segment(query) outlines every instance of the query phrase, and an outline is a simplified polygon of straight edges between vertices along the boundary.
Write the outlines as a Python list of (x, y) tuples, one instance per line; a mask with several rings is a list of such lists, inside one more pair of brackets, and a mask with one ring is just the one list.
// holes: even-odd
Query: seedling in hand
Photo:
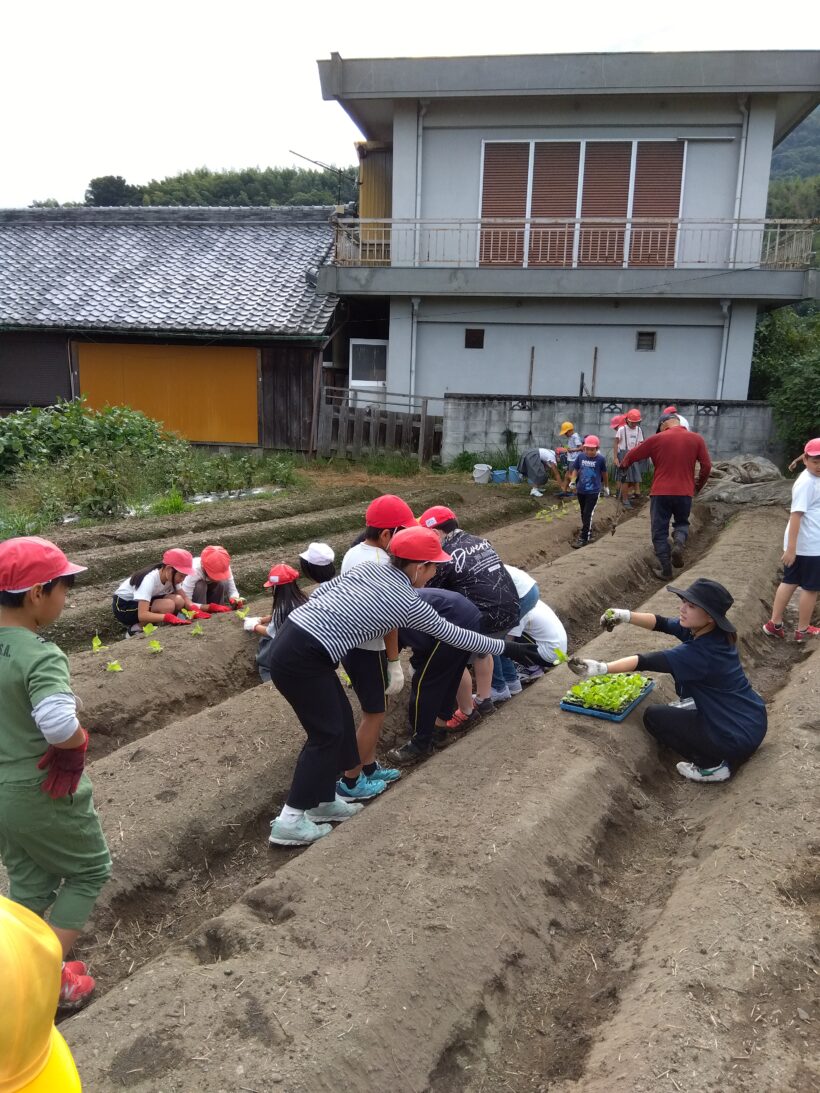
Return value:
[(185, 617), (191, 621), (194, 617), (194, 611), (182, 608), (180, 613)]
[(562, 650), (558, 648), (554, 648), (553, 652), (556, 659), (559, 663), (567, 663), (568, 659), (566, 655)]
[(148, 646), (151, 653), (160, 653), (163, 648), (162, 644), (156, 639), (149, 640)]
[(91, 642), (93, 652), (98, 652), (102, 650), (108, 648), (103, 643), (97, 632)]
[(107, 662), (106, 671), (113, 672), (119, 672), (123, 670), (122, 666), (118, 660), (114, 660)]
[(614, 629), (616, 625), (616, 617), (613, 609), (610, 608), (605, 611), (603, 618), (603, 625), (606, 630), (611, 633)]

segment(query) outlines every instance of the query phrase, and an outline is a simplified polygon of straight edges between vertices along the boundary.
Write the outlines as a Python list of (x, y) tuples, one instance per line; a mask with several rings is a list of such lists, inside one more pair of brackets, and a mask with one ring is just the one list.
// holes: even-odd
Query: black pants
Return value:
[(585, 542), (589, 542), (591, 531), (591, 524), (593, 516), (599, 497), (599, 493), (577, 493), (577, 499), (580, 507), (582, 523), (580, 538)]
[(227, 581), (211, 581), (201, 580), (196, 583), (192, 597), (192, 602), (203, 604), (213, 603), (219, 605), (228, 606), (230, 599)]
[(317, 640), (287, 619), (271, 643), (266, 661), (273, 683), (293, 708), (308, 737), (298, 758), (287, 802), (290, 807), (306, 810), (334, 800), (336, 781), (341, 771), (359, 766), (359, 760), (353, 712), (329, 654)]
[(413, 742), (423, 749), (431, 747), (436, 718), (446, 721), (454, 714), (458, 687), (471, 654), (437, 641), (428, 654), (413, 654), (411, 662), (415, 670), (411, 686), (409, 702), (409, 720)]
[(651, 530), (654, 552), (665, 569), (670, 565), (669, 527), (671, 519), (674, 541), (682, 545), (685, 543), (689, 532), (689, 520), (692, 503), (692, 496), (658, 495), (651, 497)]
[(755, 749), (742, 748), (719, 739), (697, 709), (684, 709), (663, 705), (651, 705), (644, 711), (643, 724), (647, 731), (662, 745), (677, 753), (684, 759), (700, 767), (714, 767), (725, 761), (734, 768), (750, 756)]

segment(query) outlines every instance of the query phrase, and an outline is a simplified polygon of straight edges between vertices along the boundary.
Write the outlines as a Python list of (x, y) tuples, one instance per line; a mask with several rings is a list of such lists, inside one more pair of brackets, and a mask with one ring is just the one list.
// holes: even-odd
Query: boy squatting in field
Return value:
[[(56, 645), (37, 636), (37, 631), (57, 621), (75, 576), (86, 568), (70, 562), (56, 545), (40, 537), (20, 537), (0, 543), (0, 698), (4, 713), (0, 734), (0, 856), (9, 875), (11, 899), (43, 917), (50, 907), (49, 922), (61, 945), (64, 961), (78, 937), (111, 870), (111, 860), (92, 798), (92, 785), (84, 770), (88, 736), (77, 720), (77, 700), (71, 689), (67, 657)], [(96, 985), (81, 961), (63, 963), (59, 1004), (77, 1009), (88, 1000)]]

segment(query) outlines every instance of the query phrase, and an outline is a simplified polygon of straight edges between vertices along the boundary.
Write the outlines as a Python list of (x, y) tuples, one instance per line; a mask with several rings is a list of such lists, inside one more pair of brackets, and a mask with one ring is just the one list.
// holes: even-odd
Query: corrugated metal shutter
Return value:
[[(526, 215), (530, 146), (529, 142), (501, 143), (485, 143), (482, 193), (480, 263), (484, 266), (523, 266), (525, 226), (523, 220)], [(485, 218), (522, 217), (522, 223), (510, 225), (484, 225)]]
[[(534, 154), (531, 205), (531, 217), (563, 218), (574, 222), (576, 211), (580, 146), (580, 142), (536, 142)], [(528, 265), (533, 266), (572, 266), (574, 224), (565, 225), (531, 226)]]
[[(632, 213), (633, 218), (656, 217), (678, 221), (680, 203), (684, 148), (684, 141), (643, 141), (638, 143)], [(677, 224), (660, 223), (656, 224), (633, 224), (630, 242), (630, 265), (657, 266), (670, 266), (674, 264)]]
[(69, 399), (71, 394), (68, 341), (67, 335), (18, 333), (0, 334), (0, 410), (16, 410), (31, 406), (45, 406), (55, 403), (58, 398)]
[(632, 142), (594, 142), (587, 142), (585, 154), (582, 207), (582, 218), (614, 218), (611, 224), (603, 223), (581, 227), (579, 265), (621, 265), (623, 261), (625, 220), (627, 214), (632, 147)]

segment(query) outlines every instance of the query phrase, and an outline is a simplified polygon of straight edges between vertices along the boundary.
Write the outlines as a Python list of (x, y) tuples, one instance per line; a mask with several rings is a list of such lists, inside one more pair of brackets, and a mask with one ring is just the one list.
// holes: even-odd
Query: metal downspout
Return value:
[(724, 317), (721, 350), (720, 354), (719, 371), (716, 393), (716, 399), (722, 399), (725, 381), (726, 364), (728, 352), (729, 331), (731, 319), (732, 302), (727, 299), (721, 299), (720, 304)]
[(740, 212), (745, 175), (745, 164), (750, 112), (749, 107), (749, 96), (744, 99), (738, 98), (738, 104), (743, 117), (739, 153), (736, 189), (733, 217), (734, 221), (731, 258), (731, 267), (735, 269), (738, 245)]

